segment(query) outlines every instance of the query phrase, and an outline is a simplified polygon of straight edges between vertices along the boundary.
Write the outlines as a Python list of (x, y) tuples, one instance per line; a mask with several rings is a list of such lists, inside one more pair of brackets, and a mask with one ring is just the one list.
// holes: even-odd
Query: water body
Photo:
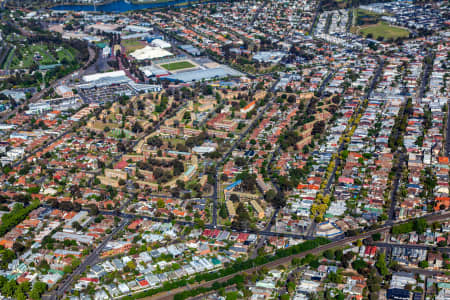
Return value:
[[(56, 10), (79, 11), (90, 11), (113, 12), (117, 12), (117, 13), (130, 11), (148, 8), (162, 8), (177, 5), (175, 4), (185, 3), (189, 0), (169, 0), (166, 2), (144, 3), (140, 4), (134, 4), (129, 1), (120, 0), (105, 4), (93, 6), (94, 5), (62, 5), (56, 6), (51, 9)], [(196, 3), (196, 1), (192, 1), (192, 5)]]

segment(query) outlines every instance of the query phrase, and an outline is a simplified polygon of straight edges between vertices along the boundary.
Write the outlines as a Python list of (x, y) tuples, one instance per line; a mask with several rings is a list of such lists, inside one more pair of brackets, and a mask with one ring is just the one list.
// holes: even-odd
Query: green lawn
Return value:
[(42, 58), (40, 62), (40, 65), (48, 65), (57, 63), (57, 60), (50, 54), (46, 45), (45, 45), (36, 44), (31, 46), (31, 53), (33, 54), (37, 52), (42, 56)]
[(77, 52), (77, 50), (70, 48), (59, 48), (54, 51), (50, 51), (47, 45), (43, 43), (22, 46), (24, 45), (19, 45), (14, 52), (14, 56), (12, 60), (10, 68), (13, 69), (21, 68), (27, 69), (33, 64), (35, 55), (37, 53), (41, 56), (41, 60), (36, 60), (36, 63), (41, 66), (54, 64), (61, 63), (64, 59), (68, 62), (71, 62), (75, 60)]
[(39, 65), (47, 65), (54, 64), (58, 62), (49, 52), (47, 46), (43, 44), (34, 44), (24, 47), (18, 47), (16, 50), (16, 54), (12, 61), (11, 65), (11, 69), (18, 68), (29, 68), (33, 62), (35, 54), (39, 53), (41, 58), (38, 62)]
[(166, 69), (166, 70), (171, 71), (195, 67), (195, 65), (194, 65), (188, 61), (180, 61), (182, 62), (177, 62), (165, 64), (164, 64), (160, 66)]
[(377, 23), (379, 24), (370, 25), (360, 29), (359, 32), (362, 35), (366, 37), (371, 34), (373, 39), (377, 39), (382, 36), (385, 40), (393, 39), (394, 40), (398, 38), (405, 38), (409, 37), (409, 31), (403, 28), (392, 26), (383, 22)]
[(71, 61), (73, 60), (75, 56), (72, 52), (67, 49), (62, 49), (59, 51), (57, 51), (58, 59), (60, 62), (64, 59), (68, 60), (66, 61)]

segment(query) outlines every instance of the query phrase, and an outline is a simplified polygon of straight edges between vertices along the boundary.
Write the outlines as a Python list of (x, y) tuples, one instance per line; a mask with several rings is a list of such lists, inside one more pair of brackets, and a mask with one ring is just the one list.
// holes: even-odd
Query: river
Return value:
[[(105, 4), (99, 5), (93, 6), (95, 5), (59, 5), (52, 8), (54, 10), (80, 11), (90, 11), (113, 12), (117, 13), (149, 8), (160, 8), (172, 6), (178, 4), (186, 4), (189, 0), (180, 0), (156, 1), (152, 3), (133, 4), (129, 1), (119, 0), (120, 1), (115, 1)], [(193, 4), (198, 1), (192, 1)]]

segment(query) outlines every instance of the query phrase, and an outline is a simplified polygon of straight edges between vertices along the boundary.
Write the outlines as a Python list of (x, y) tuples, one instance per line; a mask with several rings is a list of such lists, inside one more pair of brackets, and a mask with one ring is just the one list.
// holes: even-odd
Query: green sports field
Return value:
[(177, 62), (171, 63), (163, 64), (160, 66), (169, 71), (173, 71), (183, 69), (192, 68), (196, 66), (194, 65), (188, 61), (179, 61), (181, 62)]
[(393, 39), (394, 40), (398, 38), (405, 38), (409, 37), (409, 31), (403, 28), (392, 26), (383, 22), (373, 25), (369, 25), (360, 29), (359, 32), (362, 35), (366, 37), (370, 35), (375, 39), (381, 37), (385, 40)]

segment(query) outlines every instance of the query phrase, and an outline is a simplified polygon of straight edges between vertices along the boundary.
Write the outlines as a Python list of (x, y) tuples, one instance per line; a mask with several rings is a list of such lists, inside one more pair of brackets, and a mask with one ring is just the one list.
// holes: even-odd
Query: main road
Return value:
[[(239, 136), (239, 137), (233, 144), (218, 163), (217, 163), (215, 171), (215, 181), (213, 194), (212, 199), (213, 197), (213, 205), (212, 224), (214, 227), (217, 226), (217, 222), (218, 194), (219, 193), (218, 188), (218, 184), (219, 180), (217, 176), (219, 169), (230, 156), (237, 146), (249, 133), (257, 125), (259, 121), (267, 110), (272, 104), (276, 97), (274, 95), (267, 103), (263, 108), (259, 108), (259, 111), (257, 116), (251, 123)], [(270, 89), (271, 93), (273, 91), (279, 80), (277, 80)]]
[(87, 268), (89, 266), (95, 265), (98, 261), (100, 255), (103, 250), (109, 241), (111, 241), (115, 234), (121, 230), (129, 223), (129, 219), (123, 219), (118, 226), (114, 228), (110, 234), (103, 240), (99, 246), (95, 248), (77, 268), (69, 275), (51, 292), (43, 297), (43, 299), (48, 300), (56, 300), (64, 296), (71, 286), (76, 276), (82, 274)]
[(0, 123), (4, 123), (8, 118), (17, 114), (20, 108), (24, 108), (27, 105), (31, 103), (36, 102), (42, 99), (43, 95), (52, 88), (54, 88), (62, 84), (71, 79), (80, 78), (84, 74), (85, 68), (91, 64), (96, 57), (96, 53), (94, 49), (90, 46), (88, 47), (89, 55), (89, 60), (85, 63), (83, 67), (57, 80), (52, 82), (49, 87), (43, 89), (39, 92), (35, 93), (31, 98), (26, 101), (22, 105), (18, 106), (12, 110), (2, 115), (0, 119)]
[[(384, 60), (380, 60), (377, 68), (371, 82), (370, 86), (365, 95), (365, 99), (369, 99), (371, 95), (371, 94), (374, 89), (383, 69), (384, 64)], [(325, 195), (329, 194), (331, 190), (331, 186), (334, 181), (336, 171), (340, 164), (340, 159), (339, 154), (336, 160), (335, 166), (333, 169), (327, 183), (325, 187), (324, 192)], [(340, 153), (344, 148), (345, 144), (345, 140), (343, 139), (336, 153)], [(361, 113), (362, 111), (362, 105), (360, 105), (358, 109), (357, 114)]]
[[(397, 158), (397, 165), (395, 169), (395, 175), (393, 184), (392, 189), (390, 195), (391, 204), (389, 210), (389, 221), (393, 221), (396, 217), (395, 212), (397, 204), (397, 192), (400, 185), (402, 171), (404, 166), (407, 161), (406, 153), (402, 147), (397, 147), (397, 149), (393, 156)], [(421, 79), (421, 83), (418, 91), (416, 95), (417, 99), (421, 100), (424, 96), (427, 85), (428, 87), (429, 77), (430, 73), (432, 69), (432, 65), (434, 54), (430, 53), (426, 56), (430, 58), (430, 63), (425, 59), (426, 63)], [(399, 129), (395, 127), (395, 132), (391, 133), (396, 137), (392, 140), (397, 140), (401, 134)], [(406, 102), (399, 116), (403, 119), (407, 113), (406, 108)]]
[[(365, 99), (370, 99), (371, 94), (374, 89), (383, 69), (384, 64), (384, 60), (379, 59), (378, 66), (373, 77), (368, 90), (365, 95)], [(340, 155), (338, 155), (336, 159), (335, 161), (335, 165), (328, 179), (324, 189), (324, 195), (328, 195), (331, 191), (331, 188), (334, 181), (337, 170), (341, 163)], [(318, 91), (321, 98), (323, 97), (322, 93), (327, 83), (331, 78), (331, 76), (337, 71), (333, 71), (335, 72), (330, 73), (324, 81), (320, 87)], [(308, 229), (307, 236), (313, 236), (316, 226), (315, 220), (311, 220), (313, 221)], [(344, 149), (346, 143), (344, 138), (338, 148), (336, 152), (338, 154)], [(361, 113), (363, 108), (361, 104), (360, 104), (358, 109), (357, 114)]]
[[(89, 60), (82, 68), (55, 81), (47, 88), (33, 95), (30, 99), (20, 106), (17, 107), (8, 113), (4, 115), (0, 118), (0, 123), (2, 123), (10, 117), (18, 113), (19, 108), (22, 108), (31, 103), (36, 102), (41, 99), (44, 94), (51, 88), (54, 88), (66, 82), (68, 79), (73, 79), (75, 75), (79, 79), (84, 73), (84, 69), (91, 64), (91, 63), (96, 57), (95, 51), (92, 47), (88, 47), (89, 53)], [(36, 154), (36, 153), (41, 151), (55, 142), (59, 140), (72, 131), (74, 127), (71, 127), (56, 136), (34, 150), (13, 164), (13, 168), (17, 166)]]
[[(348, 237), (342, 237), (328, 244), (301, 253), (276, 260), (260, 266), (249, 269), (220, 278), (193, 286), (180, 288), (173, 291), (165, 292), (158, 295), (152, 296), (152, 299), (172, 299), (174, 292), (181, 292), (187, 289), (202, 287), (210, 287), (215, 282), (223, 282), (238, 274), (248, 273), (252, 273), (262, 268), (273, 268), (281, 264), (285, 264), (290, 262), (292, 258), (297, 257), (301, 258), (309, 254), (318, 254), (326, 250), (342, 246), (352, 242), (372, 236), (374, 234), (389, 231), (394, 225), (403, 223), (408, 221), (402, 221), (398, 222), (389, 222), (376, 229), (370, 230), (354, 236)], [(69, 289), (76, 277), (84, 272), (88, 266), (95, 265), (98, 261), (101, 253), (109, 241), (112, 240), (113, 236), (125, 227), (132, 219), (141, 217), (152, 220), (162, 221), (161, 219), (145, 216), (140, 216), (131, 214), (127, 214), (119, 212), (113, 212), (99, 211), (102, 213), (119, 216), (123, 218), (119, 225), (111, 232), (91, 254), (87, 256), (85, 260), (67, 277), (51, 292), (43, 297), (43, 299), (50, 300), (56, 300), (61, 298)], [(450, 217), (450, 212), (445, 213), (434, 213), (423, 217), (428, 223), (446, 220)], [(285, 234), (267, 231), (252, 232), (260, 235), (287, 236), (300, 239), (305, 237), (300, 235), (290, 234)], [(193, 222), (181, 221), (175, 221), (182, 225), (188, 225), (193, 226)], [(208, 223), (205, 228), (215, 228), (218, 227)], [(169, 222), (169, 219), (163, 221)]]
[[(302, 258), (309, 254), (317, 255), (327, 250), (344, 246), (358, 240), (367, 238), (376, 233), (384, 232), (390, 230), (393, 225), (389, 223), (377, 229), (372, 230), (350, 237), (346, 237), (341, 239), (298, 254), (293, 255), (278, 259), (268, 263), (255, 267), (237, 272), (233, 274), (213, 280), (195, 285), (191, 285), (188, 287), (182, 287), (172, 291), (164, 292), (143, 299), (162, 300), (166, 300), (173, 299), (175, 294), (195, 288), (205, 287), (206, 288), (211, 287), (216, 282), (224, 282), (237, 275), (251, 274), (263, 269), (272, 269), (282, 265), (289, 264), (293, 258)], [(429, 222), (434, 222), (448, 219), (450, 215), (450, 212), (443, 214), (435, 214), (424, 217)]]

